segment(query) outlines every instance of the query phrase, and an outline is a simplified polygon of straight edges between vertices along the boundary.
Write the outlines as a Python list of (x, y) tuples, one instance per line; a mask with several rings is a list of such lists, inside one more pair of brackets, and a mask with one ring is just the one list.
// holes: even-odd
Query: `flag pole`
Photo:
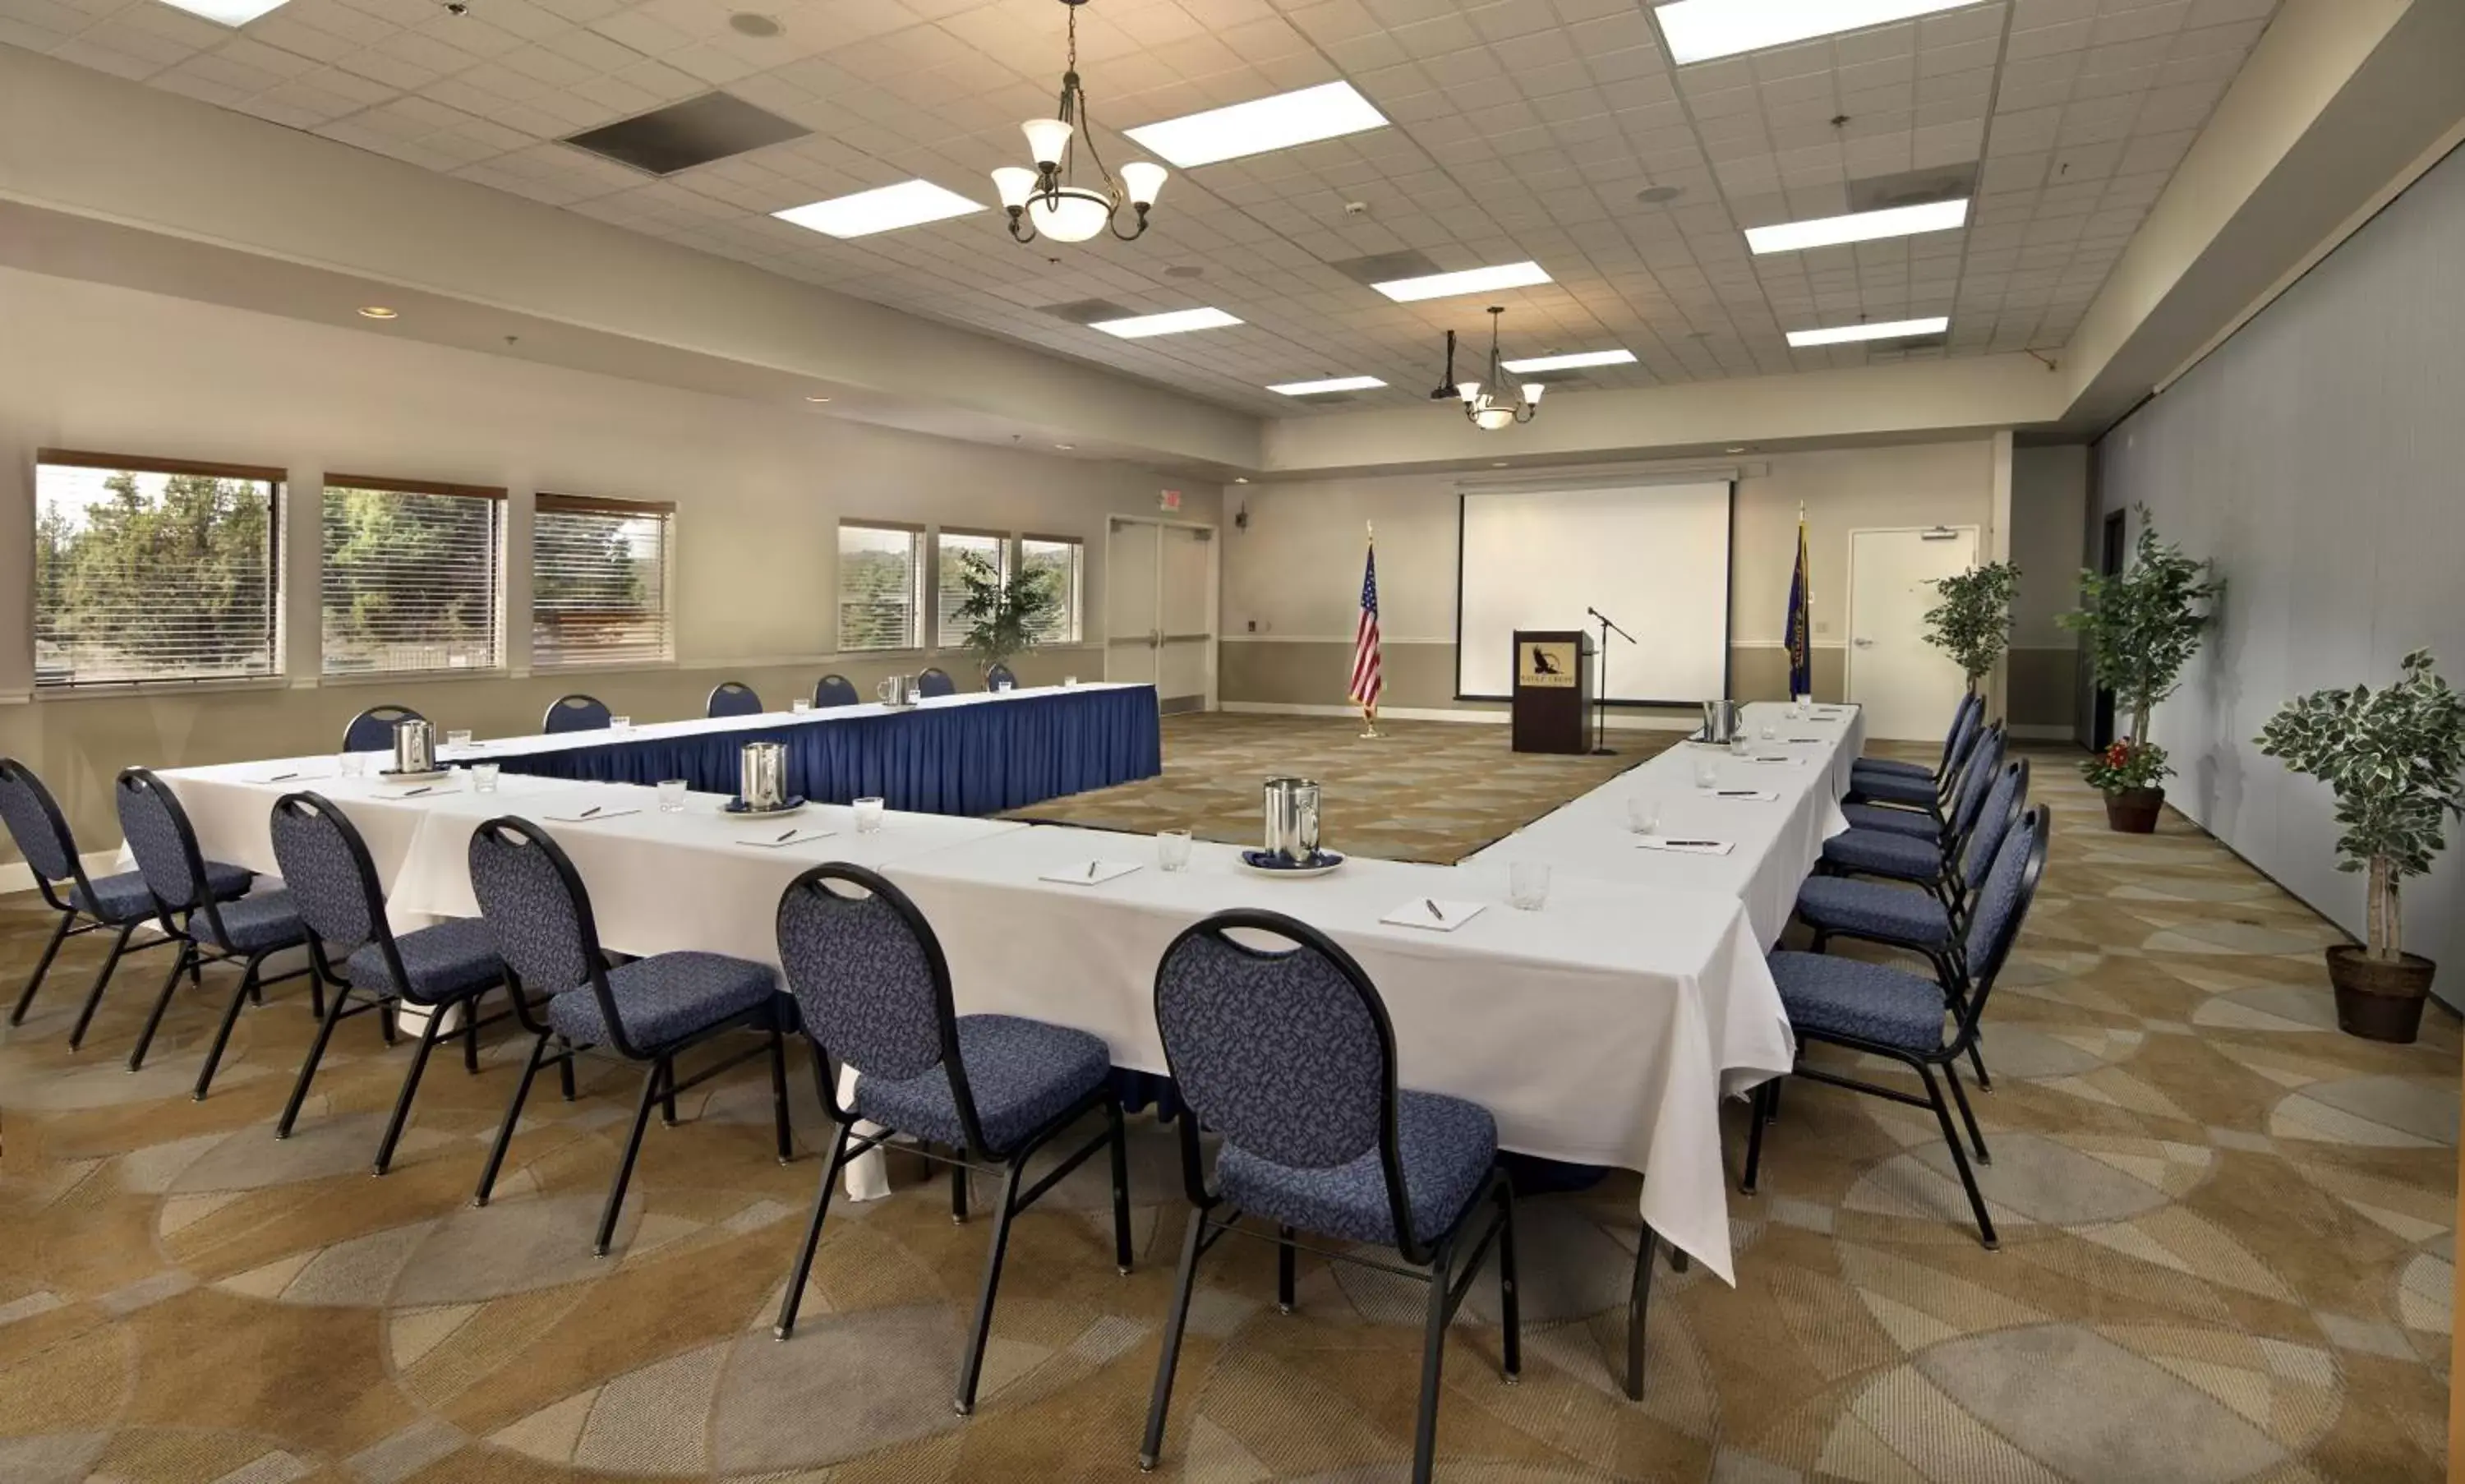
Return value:
[[(1362, 706), (1365, 729), (1359, 736), (1364, 740), (1377, 740), (1383, 737), (1376, 727), (1376, 706), (1373, 700), (1364, 702)], [(1365, 521), (1366, 549), (1374, 553), (1374, 521)]]

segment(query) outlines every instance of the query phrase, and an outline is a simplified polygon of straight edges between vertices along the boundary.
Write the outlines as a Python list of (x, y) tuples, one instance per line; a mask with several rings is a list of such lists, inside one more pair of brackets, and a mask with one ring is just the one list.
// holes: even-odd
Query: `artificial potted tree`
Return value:
[(2335, 945), (2324, 950), (2341, 1029), (2359, 1037), (2403, 1043), (2413, 1042), (2435, 966), (2432, 960), (2403, 951), (2400, 881), (2425, 873), (2443, 845), (2444, 815), (2459, 811), (2459, 771), (2465, 767), (2465, 700), (2436, 673), (2431, 652), (2415, 651), (2403, 658), (2401, 679), (2375, 693), (2366, 686), (2320, 690), (2289, 701), (2266, 723), (2255, 742), (2262, 753), (2328, 784), (2336, 799), (2341, 871), (2366, 872), (2366, 943)]
[(2153, 706), (2173, 693), (2210, 619), (2210, 607), (2225, 588), (2206, 563), (2188, 558), (2177, 545), (2162, 541), (2142, 506), (2142, 526), (2132, 564), (2125, 571), (2110, 575), (2082, 571), (2080, 609), (2060, 616), (2057, 622), (2084, 636), (2096, 683), (2114, 694), (2118, 710), (2130, 718), (2125, 734), (2082, 765), (2084, 778), (2103, 794), (2110, 827), (2118, 831), (2146, 833), (2154, 831), (2164, 800), (2163, 780), (2172, 772), (2164, 750), (2149, 739)]
[(1923, 614), (1926, 642), (1944, 651), (1963, 670), (1972, 695), (2008, 651), (2012, 625), (2011, 607), (2021, 570), (2011, 562), (1996, 562), (1935, 581), (1939, 603)]
[(962, 600), (950, 616), (966, 627), (961, 644), (978, 663), (980, 676), (1037, 645), (1043, 630), (1056, 612), (1060, 602), (1050, 570), (1026, 566), (1006, 576), (990, 562), (972, 552), (960, 554), (957, 575)]

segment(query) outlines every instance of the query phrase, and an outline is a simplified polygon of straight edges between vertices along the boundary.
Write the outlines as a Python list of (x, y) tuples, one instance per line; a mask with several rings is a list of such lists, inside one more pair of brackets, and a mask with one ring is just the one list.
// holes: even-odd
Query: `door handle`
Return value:
[(1875, 643), (1871, 638), (1859, 637), (1853, 639), (1853, 644), (1859, 648), (1871, 648)]

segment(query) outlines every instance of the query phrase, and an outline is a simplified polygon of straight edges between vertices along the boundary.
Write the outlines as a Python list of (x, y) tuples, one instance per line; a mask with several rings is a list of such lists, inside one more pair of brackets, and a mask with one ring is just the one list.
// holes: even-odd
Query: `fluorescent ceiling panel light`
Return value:
[(1205, 307), (1094, 322), (1090, 327), (1122, 339), (1136, 339), (1241, 324), (1242, 321), (1216, 308)]
[(1654, 9), (1676, 63), (1682, 65), (1782, 46), (1817, 37), (1864, 29), (1978, 4), (1981, 0), (1675, 0)]
[(1407, 302), (1542, 284), (1553, 281), (1538, 262), (1528, 261), (1375, 283), (1371, 286), (1394, 301)]
[(1859, 342), (1924, 336), (1947, 331), (1947, 316), (1907, 321), (1861, 324), (1789, 332), (1787, 338), (1790, 347), (1799, 348)]
[(1337, 81), (1124, 130), (1128, 137), (1174, 165), (1185, 168), (1280, 149), (1387, 125), (1389, 121), (1346, 81)]
[(1290, 396), (1300, 396), (1381, 388), (1388, 385), (1381, 379), (1366, 374), (1268, 386), (1267, 390)]
[(1503, 361), (1504, 370), (1520, 374), (1630, 364), (1637, 359), (1630, 349), (1616, 349), (1571, 353)]
[(239, 27), (278, 8), (286, 0), (165, 0), (175, 8), (228, 27)]
[(982, 210), (984, 206), (930, 182), (919, 179), (774, 212), (776, 218), (837, 238), (854, 238)]
[(1752, 252), (1758, 255), (1793, 251), (1955, 229), (1965, 225), (1970, 203), (1965, 197), (1960, 199), (1746, 229), (1744, 233)]

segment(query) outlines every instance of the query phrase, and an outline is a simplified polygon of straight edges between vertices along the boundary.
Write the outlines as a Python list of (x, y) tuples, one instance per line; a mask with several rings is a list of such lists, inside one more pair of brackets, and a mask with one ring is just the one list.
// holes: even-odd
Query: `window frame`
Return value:
[(41, 472), (46, 466), (175, 476), (186, 476), (266, 484), (266, 670), (260, 674), (233, 673), (184, 676), (168, 675), (107, 679), (45, 681), (39, 660), (42, 615), (39, 586), (30, 579), (27, 596), (32, 696), (56, 699), (156, 690), (255, 689), (288, 685), (287, 610), (292, 593), (283, 569), (288, 553), (283, 529), (289, 507), (290, 471), (283, 467), (44, 447), (35, 448), (29, 472), (27, 538), (31, 564), (42, 519)]
[[(329, 472), (322, 476), (320, 489), (317, 616), (319, 628), (319, 678), (321, 684), (347, 684), (362, 680), (475, 677), (508, 675), (510, 667), (508, 608), (508, 491), (500, 487)], [(494, 500), (490, 583), (495, 658), (488, 666), (462, 667), (380, 668), (336, 672), (328, 667), (330, 656), (325, 641), (324, 609), (326, 567), (322, 539), (324, 493), (335, 489)]]
[[(531, 538), (528, 556), (530, 604), (530, 671), (556, 673), (675, 667), (677, 663), (676, 615), (677, 512), (675, 500), (650, 500), (570, 495), (541, 490), (533, 492)], [(564, 514), (599, 514), (624, 519), (657, 518), (660, 527), (658, 612), (661, 631), (661, 653), (649, 657), (636, 655), (579, 656), (543, 652), (538, 641), (542, 624), (537, 593), (540, 577), (539, 518)]]
[(1023, 570), (1026, 565), (1026, 543), (1030, 542), (1067, 545), (1076, 549), (1074, 590), (1067, 595), (1067, 607), (1069, 636), (1063, 639), (1039, 641), (1038, 648), (1084, 647), (1087, 643), (1084, 606), (1089, 559), (1090, 543), (1084, 537), (1027, 531), (1015, 537), (1016, 558), (1014, 569)]
[[(936, 617), (927, 610), (933, 600), (933, 564), (937, 550), (932, 527), (919, 522), (843, 517), (833, 525), (833, 595), (834, 653), (843, 655), (920, 655), (927, 653), (926, 641), (936, 631), (932, 627)], [(908, 643), (892, 646), (862, 646), (851, 644), (846, 618), (845, 559), (844, 535), (850, 529), (900, 534), (909, 538), (913, 554)]]
[(1017, 536), (1012, 532), (956, 525), (934, 525), (929, 531), (931, 612), (929, 616), (930, 643), (924, 648), (933, 654), (965, 653), (964, 643), (943, 637), (947, 620), (943, 610), (944, 538), (954, 537), (995, 543), (999, 553), (999, 573), (1005, 582), (1016, 570), (1019, 555)]

